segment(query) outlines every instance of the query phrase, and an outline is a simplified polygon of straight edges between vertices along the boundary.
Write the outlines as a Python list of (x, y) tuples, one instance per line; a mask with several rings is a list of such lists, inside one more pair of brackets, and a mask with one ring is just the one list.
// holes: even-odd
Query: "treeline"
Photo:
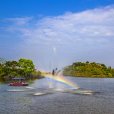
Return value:
[(26, 79), (27, 80), (31, 79), (35, 79), (39, 77), (40, 75), (41, 77), (41, 72), (36, 70), (32, 60), (22, 58), (17, 61), (5, 61), (2, 59), (0, 59), (0, 81), (8, 81), (15, 77), (22, 77)]
[(69, 66), (64, 68), (63, 74), (69, 76), (85, 77), (91, 77), (106, 78), (114, 78), (114, 68), (108, 67), (104, 64), (97, 63), (93, 62), (88, 62), (89, 61), (85, 62), (76, 62)]

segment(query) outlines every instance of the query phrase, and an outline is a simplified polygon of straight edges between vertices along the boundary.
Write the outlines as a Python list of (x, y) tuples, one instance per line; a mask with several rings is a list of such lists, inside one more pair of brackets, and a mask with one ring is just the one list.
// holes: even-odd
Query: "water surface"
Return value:
[[(99, 93), (92, 95), (83, 95), (66, 93), (56, 92), (55, 93), (42, 96), (34, 96), (33, 93), (37, 92), (37, 89), (33, 90), (26, 89), (25, 87), (11, 87), (5, 84), (0, 84), (0, 114), (114, 114), (114, 79), (109, 79), (103, 78), (105, 79), (91, 78), (81, 78), (67, 77), (67, 78), (75, 83), (76, 83), (82, 88), (89, 89), (94, 91), (99, 92)], [(68, 87), (67, 85), (59, 84), (53, 81), (49, 79), (43, 78), (45, 79), (36, 80), (33, 84), (29, 85), (32, 87), (39, 88), (43, 88), (45, 89), (51, 87), (55, 87), (63, 88)], [(8, 92), (9, 89), (23, 89), (27, 91), (21, 92)]]

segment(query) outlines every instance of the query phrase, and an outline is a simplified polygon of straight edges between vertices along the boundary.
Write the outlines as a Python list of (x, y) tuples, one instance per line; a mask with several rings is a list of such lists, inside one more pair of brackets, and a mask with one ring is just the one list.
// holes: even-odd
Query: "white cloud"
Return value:
[[(41, 68), (48, 68), (48, 70), (51, 63), (52, 61), (52, 67), (59, 66), (63, 66), (73, 62), (73, 61), (77, 60), (88, 61), (86, 60), (94, 61), (103, 62), (109, 65), (113, 65), (114, 67), (114, 59), (113, 61), (114, 56), (113, 52), (114, 46), (113, 47), (114, 41), (114, 6), (109, 6), (102, 8), (98, 8), (77, 13), (67, 13), (63, 15), (59, 16), (51, 17), (46, 17), (42, 19), (38, 20), (32, 17), (22, 18), (16, 18), (8, 19), (11, 21), (16, 24), (14, 24), (10, 25), (10, 29), (14, 32), (18, 32), (20, 33), (20, 37), (23, 37), (23, 42), (21, 45), (22, 51), (21, 53), (23, 56), (32, 58)], [(53, 53), (53, 48), (56, 49), (56, 54)]]
[(9, 18), (5, 19), (5, 21), (10, 22), (12, 22), (14, 25), (18, 26), (16, 25), (21, 26), (28, 24), (30, 21), (31, 19), (32, 21), (32, 17), (24, 17), (20, 18)]

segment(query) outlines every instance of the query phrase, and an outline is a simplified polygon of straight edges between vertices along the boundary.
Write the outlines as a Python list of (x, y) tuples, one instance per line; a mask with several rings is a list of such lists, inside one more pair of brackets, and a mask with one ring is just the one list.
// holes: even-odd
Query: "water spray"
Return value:
[(79, 89), (79, 86), (76, 84), (75, 84), (69, 80), (67, 79), (62, 75), (56, 75), (54, 76), (50, 74), (51, 75), (46, 75), (46, 77), (47, 77), (54, 80), (65, 84), (75, 89)]

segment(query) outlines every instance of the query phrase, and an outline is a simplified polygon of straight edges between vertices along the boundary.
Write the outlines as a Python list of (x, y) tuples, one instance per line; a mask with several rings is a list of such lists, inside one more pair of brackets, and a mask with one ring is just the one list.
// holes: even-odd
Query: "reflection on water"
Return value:
[[(60, 91), (60, 89), (61, 87), (65, 89), (70, 87), (66, 85), (61, 83), (54, 83), (53, 80), (50, 84), (54, 86), (49, 86), (50, 79), (45, 78), (43, 79), (37, 80), (32, 84), (29, 86), (33, 88), (19, 87), (11, 87), (4, 84), (1, 84), (0, 87), (0, 114), (54, 114), (52, 113), (59, 114), (113, 114), (114, 110), (114, 79), (99, 79), (83, 78), (79, 78), (67, 77), (67, 78), (75, 83), (79, 83), (77, 84), (82, 88), (83, 88), (100, 92), (99, 94), (90, 95), (86, 95), (72, 94), (63, 92), (55, 92), (51, 91), (49, 91), (54, 93), (52, 94), (51, 94), (40, 96), (33, 96), (33, 94), (38, 92), (38, 90), (43, 91), (41, 92), (46, 92), (46, 88), (50, 88), (53, 89), (51, 87), (58, 89), (58, 91)], [(15, 89), (26, 90), (23, 92), (9, 92), (6, 90), (10, 90), (11, 89)]]

